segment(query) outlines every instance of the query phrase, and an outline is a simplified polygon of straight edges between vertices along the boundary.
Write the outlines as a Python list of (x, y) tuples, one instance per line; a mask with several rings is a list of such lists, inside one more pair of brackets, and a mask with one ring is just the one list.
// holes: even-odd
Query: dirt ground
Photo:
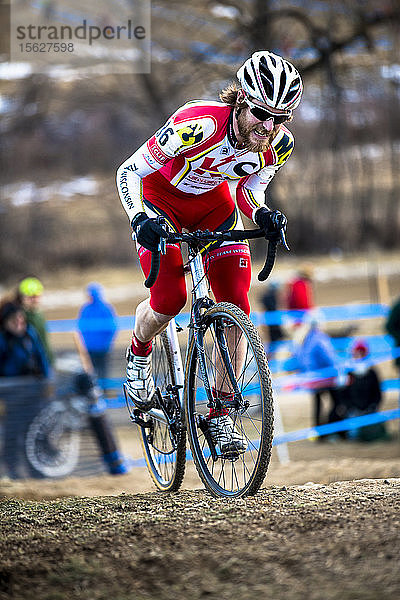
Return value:
[[(105, 475), (57, 480), (0, 481), (0, 599), (31, 600), (33, 591), (39, 600), (136, 600), (237, 599), (272, 598), (292, 600), (393, 600), (400, 597), (400, 577), (398, 567), (400, 555), (400, 443), (397, 420), (387, 425), (392, 437), (389, 441), (369, 443), (342, 441), (321, 442), (306, 440), (287, 445), (290, 462), (280, 463), (277, 447), (273, 449), (272, 461), (262, 488), (256, 496), (234, 501), (215, 499), (205, 492), (192, 463), (188, 463), (182, 490), (166, 496), (156, 492), (145, 468), (134, 468), (129, 474), (117, 476)], [(309, 397), (287, 395), (279, 399), (285, 427), (289, 430), (309, 424)], [(141, 456), (134, 425), (116, 429), (121, 449), (134, 459)], [(396, 406), (397, 395), (386, 399), (385, 409)]]
[(399, 524), (400, 479), (367, 480), (298, 486), (268, 486), (254, 497), (233, 501), (214, 499), (202, 491), (186, 491), (167, 496), (152, 494), (105, 496), (38, 502), (4, 499), (0, 504), (2, 519), (2, 535), (0, 541), (0, 598), (53, 600), (64, 599), (95, 600), (152, 599), (163, 600), (212, 598), (225, 600), (263, 598), (323, 600), (393, 600), (400, 596), (400, 577), (398, 567), (400, 552)]
[[(397, 420), (387, 424), (387, 429), (390, 436), (389, 440), (367, 443), (344, 440), (333, 440), (321, 442), (317, 440), (304, 440), (273, 448), (271, 462), (263, 485), (266, 489), (274, 485), (303, 485), (312, 482), (316, 484), (329, 484), (334, 482), (367, 478), (400, 478), (400, 439)], [(103, 473), (100, 459), (96, 459), (97, 473), (86, 477), (70, 477), (62, 479), (50, 479), (0, 480), (0, 496), (30, 500), (50, 500), (74, 495), (92, 497), (108, 495), (152, 493), (155, 489), (146, 467), (134, 467), (128, 474), (113, 476)], [(310, 425), (310, 398), (306, 395), (295, 396), (285, 395), (280, 398), (280, 407), (286, 431), (293, 431)], [(114, 429), (120, 450), (134, 461), (143, 457), (136, 426), (130, 424), (121, 426), (121, 420), (125, 414), (122, 410)], [(182, 490), (202, 490), (202, 484), (192, 461), (186, 463), (185, 475)], [(392, 395), (385, 402), (385, 409), (396, 408), (397, 397)], [(95, 457), (96, 448), (93, 443), (87, 451)], [(286, 450), (288, 456), (282, 453)]]
[[(274, 598), (296, 600), (393, 600), (400, 597), (400, 577), (398, 567), (400, 555), (400, 441), (398, 420), (387, 425), (391, 440), (366, 444), (337, 440), (321, 442), (306, 440), (287, 445), (289, 461), (283, 461), (282, 448), (274, 448), (271, 464), (262, 489), (255, 497), (232, 501), (213, 499), (203, 489), (193, 465), (189, 463), (181, 491), (167, 497), (156, 493), (145, 468), (135, 468), (128, 474), (115, 477), (104, 474), (81, 479), (0, 481), (0, 599), (29, 599), (34, 594), (39, 600), (78, 599), (171, 599), (204, 598), (233, 599)], [(316, 290), (319, 305), (372, 301), (379, 288), (373, 282), (356, 278), (342, 282), (321, 277)], [(308, 394), (280, 394), (277, 399), (286, 432), (311, 425), (311, 403)], [(121, 420), (116, 430), (122, 451), (134, 459), (142, 456), (134, 427)], [(127, 314), (141, 298), (142, 290), (117, 304), (118, 314)], [(382, 321), (360, 322), (357, 334), (382, 333)], [(393, 298), (400, 291), (398, 275), (389, 279), (386, 290)], [(76, 310), (61, 308), (50, 311), (49, 318), (75, 316)], [(396, 408), (398, 401), (398, 392), (386, 394), (383, 409)], [(382, 377), (397, 376), (390, 363), (379, 366)], [(116, 344), (122, 349), (128, 335), (123, 333)], [(65, 344), (64, 337), (55, 339), (55, 346)], [(259, 289), (254, 290), (253, 307)]]

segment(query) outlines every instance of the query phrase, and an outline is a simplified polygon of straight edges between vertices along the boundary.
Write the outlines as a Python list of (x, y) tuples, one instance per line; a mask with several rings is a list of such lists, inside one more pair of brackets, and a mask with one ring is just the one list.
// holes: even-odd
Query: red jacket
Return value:
[(310, 309), (314, 307), (314, 301), (312, 284), (310, 280), (301, 278), (298, 278), (289, 284), (288, 294), (287, 299), (287, 308), (290, 309), (305, 310)]

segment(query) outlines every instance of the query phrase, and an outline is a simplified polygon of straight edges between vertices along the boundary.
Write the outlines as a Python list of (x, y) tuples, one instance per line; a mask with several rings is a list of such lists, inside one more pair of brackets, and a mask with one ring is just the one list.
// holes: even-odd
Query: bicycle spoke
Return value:
[[(140, 427), (142, 444), (149, 471), (157, 487), (163, 491), (170, 491), (178, 489), (183, 479), (186, 456), (186, 438), (184, 432), (180, 431), (175, 443), (172, 442), (167, 422), (163, 422), (144, 413), (143, 420), (149, 424), (150, 428)], [(153, 346), (153, 374), (155, 386), (159, 389), (163, 402), (174, 402), (167, 388), (176, 384), (170, 349), (169, 340), (165, 332), (155, 339)], [(175, 413), (175, 417), (179, 417), (176, 412), (180, 410), (179, 402), (176, 400)], [(168, 397), (170, 400), (163, 399)]]
[[(213, 494), (224, 496), (239, 496), (255, 493), (261, 484), (268, 466), (272, 441), (272, 393), (270, 379), (262, 344), (252, 324), (240, 309), (227, 303), (220, 303), (208, 310), (205, 316), (207, 326), (204, 332), (204, 370), (200, 368), (200, 362), (194, 341), (189, 349), (188, 378), (185, 395), (189, 436), (196, 466), (204, 483)], [(219, 415), (225, 415), (224, 419), (235, 434), (225, 433), (221, 440), (214, 438), (213, 448), (209, 448), (207, 437), (200, 431), (192, 414), (201, 415), (204, 420), (211, 419), (218, 424)], [(208, 386), (218, 394), (220, 404), (216, 403), (211, 414), (207, 406), (208, 400), (205, 393), (203, 380), (204, 372), (208, 375)], [(222, 340), (215, 332), (223, 325), (223, 336), (228, 352), (222, 350), (220, 344)], [(242, 394), (241, 405), (237, 405), (236, 390)], [(239, 442), (228, 442), (234, 439)]]

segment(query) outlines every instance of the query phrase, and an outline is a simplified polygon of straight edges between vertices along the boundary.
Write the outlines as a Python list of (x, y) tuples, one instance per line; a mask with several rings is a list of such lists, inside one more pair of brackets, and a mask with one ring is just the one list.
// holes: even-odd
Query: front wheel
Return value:
[(174, 387), (176, 383), (171, 347), (167, 333), (163, 332), (153, 340), (152, 361), (152, 369), (159, 405), (158, 409), (173, 422), (169, 426), (165, 421), (152, 414), (142, 413), (141, 418), (144, 424), (140, 429), (140, 437), (147, 466), (154, 483), (159, 490), (169, 492), (178, 490), (182, 482), (184, 476), (186, 457), (186, 433), (184, 429), (184, 420), (177, 391)]
[[(270, 374), (262, 343), (254, 326), (242, 310), (230, 303), (218, 303), (204, 313), (202, 320), (201, 334), (204, 338), (200, 352), (193, 336), (189, 347), (186, 368), (185, 405), (189, 442), (197, 470), (205, 486), (214, 496), (237, 497), (255, 494), (264, 480), (270, 460), (273, 434), (273, 401)], [(199, 355), (204, 348), (204, 361)], [(211, 397), (207, 393), (207, 388), (211, 389)]]

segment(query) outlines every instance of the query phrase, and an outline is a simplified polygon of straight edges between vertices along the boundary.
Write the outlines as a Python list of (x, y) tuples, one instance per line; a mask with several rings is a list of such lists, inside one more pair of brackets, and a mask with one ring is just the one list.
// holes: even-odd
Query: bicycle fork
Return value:
[[(191, 323), (191, 332), (195, 339), (198, 361), (208, 402), (207, 407), (222, 411), (222, 406), (220, 400), (214, 397), (213, 391), (210, 386), (205, 357), (204, 338), (204, 334), (207, 324), (202, 321), (202, 311), (214, 306), (214, 302), (209, 298), (207, 285), (202, 258), (198, 252), (191, 256), (190, 267), (193, 283), (193, 295), (195, 299), (192, 306)], [(221, 360), (227, 372), (227, 378), (234, 392), (234, 401), (233, 405), (237, 408), (242, 407), (244, 404), (242, 395), (239, 389), (229, 353), (224, 324), (219, 320), (214, 325), (215, 337), (217, 341)]]

